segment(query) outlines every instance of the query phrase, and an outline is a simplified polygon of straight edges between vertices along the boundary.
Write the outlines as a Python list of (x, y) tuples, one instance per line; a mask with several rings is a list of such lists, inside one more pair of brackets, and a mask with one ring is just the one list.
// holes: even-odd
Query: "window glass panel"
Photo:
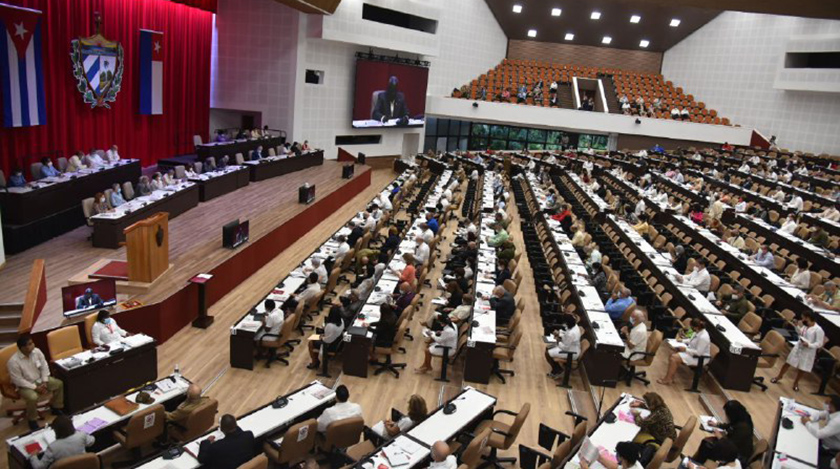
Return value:
[(493, 138), (498, 139), (506, 139), (508, 136), (508, 126), (497, 126), (495, 125), (490, 127), (490, 134)]
[(425, 128), (426, 136), (431, 136), (436, 135), (437, 127), (437, 117), (426, 117), (426, 126)]
[(425, 152), (431, 149), (431, 150), (435, 150), (436, 148), (436, 137), (432, 136), (427, 136), (424, 140), (424, 146), (423, 151)]
[(473, 151), (486, 149), (487, 143), (487, 138), (480, 138), (474, 137), (470, 139), (470, 147), (469, 149)]
[(438, 119), (438, 124), (437, 128), (436, 135), (447, 135), (448, 133), (449, 119)]
[(466, 150), (468, 145), (468, 138), (466, 137), (461, 137), (457, 139), (458, 141), (458, 150)]
[(556, 150), (560, 150), (561, 148), (561, 146), (560, 145), (552, 144), (546, 144), (545, 149), (551, 151)]
[(511, 128), (510, 135), (510, 140), (518, 140), (523, 141), (527, 139), (528, 133), (528, 129), (524, 128)]
[(442, 152), (446, 151), (447, 139), (447, 137), (437, 137), (436, 150)]
[(470, 134), (470, 122), (466, 121), (462, 121), (461, 126), (460, 132), (460, 136), (464, 137), (465, 136), (469, 136)]
[(546, 140), (546, 131), (541, 129), (529, 129), (528, 134), (528, 141), (532, 143), (538, 143), (543, 144)]
[(546, 145), (542, 143), (530, 142), (528, 145), (528, 149), (531, 150), (543, 150), (544, 146)]
[(505, 150), (506, 148), (506, 140), (494, 139), (490, 141), (490, 148), (494, 150)]
[(489, 135), (489, 125), (485, 124), (472, 124), (472, 136), (485, 137)]
[(455, 120), (451, 120), (449, 123), (449, 129), (447, 134), (450, 136), (458, 136), (460, 131), (460, 127), (461, 121)]
[(509, 150), (521, 150), (525, 147), (523, 142), (514, 141), (510, 141), (508, 147)]
[(452, 152), (450, 151), (455, 151), (457, 146), (458, 142), (457, 138), (448, 138), (447, 141), (447, 146), (446, 150)]
[(559, 144), (561, 137), (562, 132), (558, 131), (548, 131), (547, 134), (546, 142), (549, 144)]

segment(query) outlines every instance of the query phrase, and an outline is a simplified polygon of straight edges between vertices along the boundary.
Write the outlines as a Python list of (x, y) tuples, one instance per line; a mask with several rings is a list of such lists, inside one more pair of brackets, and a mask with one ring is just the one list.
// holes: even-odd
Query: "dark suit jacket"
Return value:
[(211, 443), (205, 440), (201, 443), (198, 456), (198, 460), (205, 468), (212, 469), (234, 469), (253, 458), (255, 454), (255, 448), (256, 448), (254, 436), (251, 431), (244, 431), (238, 427), (235, 431), (222, 439)]
[(351, 234), (347, 237), (347, 241), (352, 249), (355, 245), (356, 241), (363, 236), (364, 230), (358, 226), (352, 229)]
[(513, 314), (516, 306), (514, 297), (509, 292), (505, 292), (501, 298), (494, 297), (490, 299), (490, 307), (496, 311), (496, 319), (497, 325), (506, 325), (509, 321)]
[(386, 120), (396, 118), (400, 118), (409, 116), (409, 111), (402, 92), (397, 92), (394, 102), (393, 113), (391, 111), (390, 103), (387, 99), (387, 92), (382, 92), (377, 97), (372, 115), (373, 120), (381, 121), (384, 116)]
[(103, 302), (100, 296), (94, 293), (91, 297), (86, 299), (83, 295), (77, 298), (76, 304), (76, 308), (80, 309), (92, 306), (97, 306), (102, 304)]
[(251, 153), (251, 160), (258, 160), (262, 158), (262, 154), (256, 150), (253, 150)]

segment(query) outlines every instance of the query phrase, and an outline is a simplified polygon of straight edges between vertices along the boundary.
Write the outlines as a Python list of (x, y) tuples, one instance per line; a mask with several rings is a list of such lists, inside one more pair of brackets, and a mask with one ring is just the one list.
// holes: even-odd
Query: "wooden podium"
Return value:
[(151, 217), (140, 221), (128, 227), (124, 231), (126, 238), (128, 270), (129, 282), (151, 283), (169, 268), (169, 252), (168, 243), (169, 239), (168, 226), (168, 220), (169, 214), (165, 212), (160, 212)]

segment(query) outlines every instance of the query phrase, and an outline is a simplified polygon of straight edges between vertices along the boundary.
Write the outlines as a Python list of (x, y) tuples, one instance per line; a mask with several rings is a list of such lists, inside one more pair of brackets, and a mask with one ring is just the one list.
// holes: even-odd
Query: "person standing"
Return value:
[(63, 415), (61, 410), (64, 406), (63, 393), (63, 382), (50, 376), (49, 367), (43, 353), (35, 347), (34, 343), (28, 333), (18, 337), (16, 342), (19, 350), (8, 360), (7, 367), (12, 383), (26, 403), (26, 416), (30, 430), (36, 430), (40, 428), (37, 422), (38, 417), (37, 404), (39, 399), (47, 393), (52, 393), (50, 404), (51, 410), (54, 415)]
[(811, 372), (815, 361), (817, 352), (825, 344), (825, 335), (823, 329), (817, 324), (813, 313), (808, 310), (804, 310), (801, 315), (800, 325), (797, 328), (799, 339), (796, 344), (791, 350), (785, 363), (782, 367), (777, 376), (771, 379), (771, 383), (778, 383), (784, 376), (791, 366), (797, 369), (793, 384), (793, 391), (799, 391), (798, 384), (803, 374)]

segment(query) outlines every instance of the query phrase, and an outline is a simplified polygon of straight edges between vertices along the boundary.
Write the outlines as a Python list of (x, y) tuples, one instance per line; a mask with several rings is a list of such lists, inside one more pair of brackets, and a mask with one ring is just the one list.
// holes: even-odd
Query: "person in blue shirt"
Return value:
[(10, 178), (9, 183), (9, 187), (25, 187), (27, 182), (23, 174), (23, 171), (19, 168), (15, 168)]
[(605, 310), (613, 320), (619, 320), (627, 309), (634, 303), (630, 290), (624, 286), (618, 295), (614, 294), (612, 296), (605, 305)]
[(651, 152), (654, 153), (664, 153), (665, 151), (663, 147), (657, 143), (651, 148)]
[(261, 159), (262, 157), (262, 146), (258, 146), (251, 154), (251, 160), (255, 161)]
[(119, 183), (114, 183), (112, 187), (112, 191), (110, 196), (110, 200), (111, 206), (115, 208), (126, 203), (126, 201), (123, 197), (121, 193), (121, 189)]
[(41, 178), (56, 177), (60, 175), (60, 173), (54, 166), (52, 161), (48, 157), (44, 157), (41, 161), (42, 164), (41, 168), (40, 173)]
[(426, 223), (429, 229), (436, 235), (439, 229), (439, 223), (435, 216), (434, 212), (429, 212), (426, 216), (427, 221)]

